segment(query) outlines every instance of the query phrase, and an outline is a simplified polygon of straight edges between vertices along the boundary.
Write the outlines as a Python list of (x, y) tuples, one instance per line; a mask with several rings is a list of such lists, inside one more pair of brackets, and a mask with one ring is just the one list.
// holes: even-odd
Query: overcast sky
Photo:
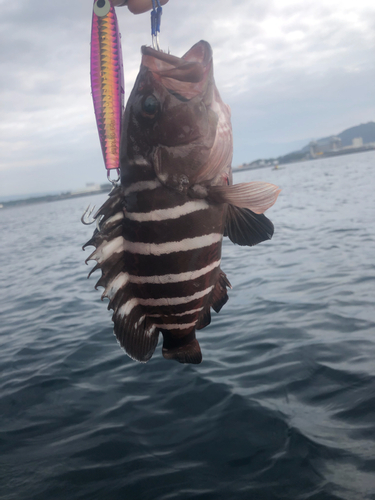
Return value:
[[(375, 120), (375, 0), (170, 0), (162, 11), (161, 48), (181, 57), (199, 39), (206, 39), (213, 47), (216, 83), (224, 101), (231, 106), (234, 137), (234, 166), (262, 157), (279, 156), (304, 145), (310, 140), (340, 132), (346, 128)], [(8, 195), (64, 191), (84, 187), (87, 182), (105, 183), (106, 175), (97, 133), (90, 90), (89, 61), (92, 8), (93, 0), (0, 0), (0, 200)], [(127, 98), (139, 69), (141, 45), (151, 43), (149, 13), (135, 17), (123, 6), (117, 12), (122, 38)]]

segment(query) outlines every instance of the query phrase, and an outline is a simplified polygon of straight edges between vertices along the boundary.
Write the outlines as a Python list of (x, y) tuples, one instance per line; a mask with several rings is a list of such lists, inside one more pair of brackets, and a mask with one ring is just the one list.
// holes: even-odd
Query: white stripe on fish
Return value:
[[(104, 291), (102, 297), (107, 297), (111, 300), (119, 289), (123, 288), (127, 283), (142, 284), (159, 284), (163, 285), (173, 283), (177, 283), (185, 281), (194, 280), (206, 274), (219, 266), (221, 261), (217, 260), (211, 264), (195, 271), (176, 274), (172, 274), (148, 276), (136, 276), (123, 272), (119, 273), (107, 286)], [(202, 309), (198, 309), (192, 312), (198, 311)], [(189, 313), (183, 313), (184, 315)], [(159, 317), (158, 315), (154, 317)]]
[(206, 289), (189, 296), (181, 297), (165, 297), (156, 299), (150, 298), (148, 299), (134, 298), (128, 301), (119, 308), (115, 315), (122, 317), (129, 315), (133, 308), (138, 305), (154, 307), (163, 306), (169, 306), (185, 304), (201, 298), (207, 295), (211, 292), (214, 287), (212, 285)]
[[(182, 316), (194, 314), (203, 310), (205, 308), (201, 307), (196, 309), (186, 311), (181, 313), (174, 313), (173, 316), (176, 317), (180, 317)], [(152, 317), (158, 318), (163, 317), (167, 317), (171, 315), (155, 314), (150, 314), (147, 316)]]
[(222, 233), (212, 233), (194, 238), (189, 238), (178, 241), (174, 241), (160, 244), (154, 243), (133, 242), (126, 240), (121, 236), (115, 238), (109, 242), (105, 241), (93, 252), (87, 260), (96, 260), (100, 265), (114, 254), (126, 251), (134, 254), (159, 256), (176, 252), (187, 251), (203, 248), (222, 241)]
[(217, 260), (211, 264), (202, 268), (198, 270), (176, 274), (157, 275), (149, 276), (136, 276), (130, 275), (129, 279), (131, 283), (140, 284), (162, 284), (177, 283), (185, 281), (194, 280), (206, 274), (214, 269), (219, 266), (221, 261)]
[(204, 200), (196, 200), (190, 201), (182, 205), (176, 206), (172, 208), (154, 210), (149, 212), (126, 212), (125, 217), (131, 220), (142, 222), (151, 221), (160, 221), (165, 220), (176, 219), (188, 214), (190, 214), (202, 210), (208, 209), (210, 206), (208, 202)]
[(132, 184), (124, 190), (124, 196), (126, 196), (131, 193), (138, 192), (140, 192), (148, 190), (153, 190), (161, 186), (160, 180), (156, 179), (155, 180), (147, 181), (142, 181), (136, 182)]
[(194, 322), (186, 324), (155, 324), (154, 326), (157, 328), (168, 330), (176, 330), (176, 329), (180, 330), (184, 330), (195, 326), (196, 325), (196, 321), (194, 321)]

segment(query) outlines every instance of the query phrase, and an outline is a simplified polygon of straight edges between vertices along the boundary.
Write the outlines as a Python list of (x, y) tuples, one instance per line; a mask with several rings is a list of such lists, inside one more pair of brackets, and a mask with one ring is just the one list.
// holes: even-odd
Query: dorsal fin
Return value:
[(114, 332), (120, 344), (131, 358), (141, 362), (147, 362), (151, 357), (156, 347), (158, 341), (159, 331), (145, 315), (133, 294), (128, 274), (123, 271), (123, 252), (110, 252), (104, 257), (100, 254), (100, 249), (114, 241), (122, 234), (123, 218), (123, 196), (121, 187), (116, 187), (110, 194), (108, 199), (96, 214), (95, 219), (100, 217), (99, 230), (95, 230), (93, 237), (84, 246), (94, 245), (96, 249), (87, 260), (92, 259), (98, 261), (90, 274), (97, 269), (101, 269), (102, 275), (96, 285), (104, 287), (102, 298), (109, 297), (108, 308), (115, 310), (112, 319), (114, 323)]

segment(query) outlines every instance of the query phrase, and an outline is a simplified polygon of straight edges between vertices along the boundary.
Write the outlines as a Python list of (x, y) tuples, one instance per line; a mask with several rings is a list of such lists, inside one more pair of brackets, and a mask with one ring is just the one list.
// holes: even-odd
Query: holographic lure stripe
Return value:
[(121, 119), (124, 106), (124, 84), (122, 55), (120, 37), (115, 9), (109, 0), (94, 0), (93, 10), (91, 44), (91, 84), (94, 107), (100, 141), (106, 169), (118, 169), (119, 165), (121, 126)]

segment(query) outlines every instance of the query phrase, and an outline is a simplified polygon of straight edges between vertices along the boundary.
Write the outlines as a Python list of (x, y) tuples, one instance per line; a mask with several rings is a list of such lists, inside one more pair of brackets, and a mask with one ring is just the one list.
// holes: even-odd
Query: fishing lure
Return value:
[(124, 83), (122, 55), (120, 36), (115, 9), (110, 0), (94, 0), (93, 11), (91, 41), (91, 83), (93, 100), (96, 119), (103, 156), (109, 179), (111, 169), (119, 169), (121, 125), (121, 120), (124, 107)]

